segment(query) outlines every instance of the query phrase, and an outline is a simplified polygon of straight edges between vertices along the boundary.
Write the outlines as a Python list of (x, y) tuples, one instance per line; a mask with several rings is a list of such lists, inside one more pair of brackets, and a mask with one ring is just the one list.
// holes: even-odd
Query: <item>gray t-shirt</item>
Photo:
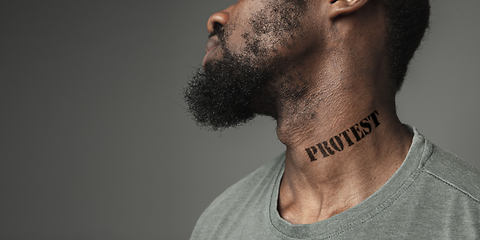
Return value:
[(283, 155), (260, 168), (229, 188), (212, 202), (199, 219), (191, 237), (192, 240), (201, 239), (256, 239), (260, 240), (277, 239), (480, 239), (480, 172), (453, 155), (437, 147), (427, 140), (414, 129), (413, 143), (403, 164), (385, 185), (361, 203), (347, 210), (322, 221), (311, 224), (293, 225), (281, 218), (277, 210), (278, 191), (284, 168), (284, 159)]

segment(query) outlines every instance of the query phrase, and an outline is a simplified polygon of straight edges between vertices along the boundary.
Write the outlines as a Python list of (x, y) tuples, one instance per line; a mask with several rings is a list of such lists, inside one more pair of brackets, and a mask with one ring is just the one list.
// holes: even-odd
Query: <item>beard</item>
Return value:
[[(234, 28), (226, 29), (220, 25), (215, 25), (214, 32), (209, 36), (218, 35), (221, 45), (223, 58), (206, 65), (204, 69), (200, 68), (190, 77), (190, 81), (184, 92), (184, 97), (188, 105), (188, 109), (199, 126), (205, 127), (214, 130), (221, 130), (231, 127), (235, 127), (252, 119), (258, 114), (267, 115), (277, 119), (279, 106), (287, 99), (298, 99), (304, 94), (305, 88), (295, 83), (293, 88), (291, 83), (295, 82), (295, 77), (286, 73), (285, 66), (290, 65), (289, 60), (279, 56), (274, 56), (278, 47), (286, 47), (289, 41), (301, 35), (298, 31), (300, 24), (299, 18), (306, 9), (305, 0), (285, 0), (281, 2), (273, 2), (264, 9), (256, 12), (249, 22), (253, 31), (242, 33), (246, 47), (241, 55), (232, 53), (226, 46), (227, 39)], [(265, 36), (269, 36), (270, 42), (261, 41)]]
[[(195, 74), (190, 78), (190, 81), (184, 93), (189, 111), (199, 126), (206, 127), (212, 130), (222, 130), (231, 127), (235, 127), (241, 124), (245, 123), (254, 118), (256, 114), (263, 112), (258, 109), (258, 103), (254, 103), (259, 97), (266, 84), (274, 76), (274, 71), (267, 68), (260, 68), (250, 60), (246, 60), (225, 50), (223, 59), (214, 62), (205, 66), (205, 70), (199, 68)], [(273, 105), (266, 100), (263, 105)], [(267, 99), (274, 99), (270, 97)]]

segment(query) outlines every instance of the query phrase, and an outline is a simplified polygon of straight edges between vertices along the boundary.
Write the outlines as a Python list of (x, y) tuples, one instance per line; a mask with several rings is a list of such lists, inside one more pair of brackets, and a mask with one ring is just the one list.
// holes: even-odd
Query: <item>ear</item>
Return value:
[(338, 17), (342, 15), (346, 15), (354, 13), (357, 11), (369, 1), (367, 0), (328, 0), (330, 1), (329, 14), (330, 19), (332, 19)]

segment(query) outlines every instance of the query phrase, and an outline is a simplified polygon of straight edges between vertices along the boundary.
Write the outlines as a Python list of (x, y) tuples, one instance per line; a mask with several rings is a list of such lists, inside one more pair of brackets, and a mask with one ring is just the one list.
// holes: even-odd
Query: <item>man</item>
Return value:
[(210, 34), (202, 69), (193, 76), (185, 94), (191, 112), (198, 123), (216, 130), (239, 125), (259, 114), (271, 116), (277, 121), (277, 136), (286, 147), (286, 152), (276, 159), (268, 163), (228, 189), (207, 208), (198, 221), (190, 239), (480, 239), (480, 173), (453, 155), (442, 150), (428, 141), (414, 128), (400, 123), (395, 110), (395, 96), (402, 84), (408, 64), (420, 42), (428, 25), (429, 5), (428, 0), (241, 0), (229, 7), (210, 16), (207, 27)]

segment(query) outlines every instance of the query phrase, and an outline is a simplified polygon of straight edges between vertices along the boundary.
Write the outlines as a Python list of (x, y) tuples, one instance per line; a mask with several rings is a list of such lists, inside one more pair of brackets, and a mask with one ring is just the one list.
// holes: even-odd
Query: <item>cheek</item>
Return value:
[(299, 40), (302, 34), (300, 32), (301, 27), (300, 26), (299, 13), (295, 11), (298, 10), (288, 8), (288, 5), (271, 5), (255, 13), (248, 19), (248, 27), (249, 31), (246, 31), (242, 36), (246, 44), (246, 48), (255, 52), (269, 52), (280, 53), (285, 52)]
[(291, 2), (279, 4), (278, 1), (274, 3), (270, 2), (264, 6), (254, 8), (260, 10), (246, 13), (245, 12), (236, 14), (226, 29), (227, 34), (225, 43), (227, 49), (235, 54), (246, 56), (253, 58), (269, 58), (273, 56), (280, 56), (288, 54), (299, 40), (302, 36), (299, 32), (300, 27), (300, 16), (298, 7)]
[(238, 27), (234, 27), (232, 30), (228, 31), (228, 35), (225, 42), (226, 44), (226, 48), (233, 53), (240, 54), (244, 52), (247, 48), (247, 44), (249, 37), (245, 38), (245, 30), (242, 28)]
[(284, 40), (278, 35), (269, 32), (269, 33), (260, 34), (252, 33), (245, 34), (245, 43), (246, 51), (253, 53), (257, 55), (269, 55), (280, 52), (279, 51), (282, 47)]

